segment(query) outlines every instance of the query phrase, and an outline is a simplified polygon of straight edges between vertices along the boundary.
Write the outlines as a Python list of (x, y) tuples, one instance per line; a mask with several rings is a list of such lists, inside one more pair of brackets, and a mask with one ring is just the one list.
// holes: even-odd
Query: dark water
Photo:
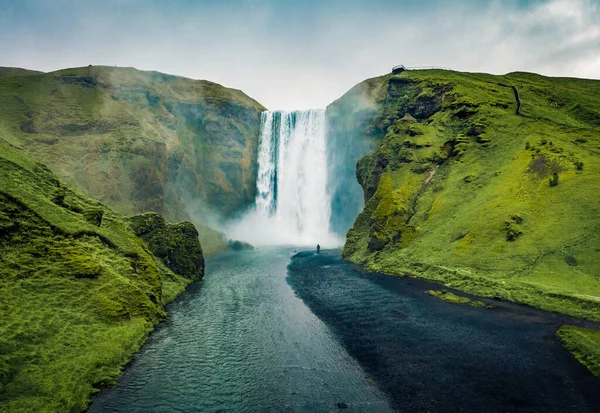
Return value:
[(348, 351), (391, 399), (393, 407), (399, 411), (414, 412), (600, 412), (600, 381), (579, 364), (571, 354), (564, 350), (553, 333), (565, 322), (585, 325), (589, 323), (509, 303), (490, 301), (496, 307), (491, 309), (451, 304), (423, 293), (428, 289), (441, 287), (424, 281), (365, 273), (339, 259), (339, 253), (329, 251), (321, 254), (303, 253), (293, 258), (290, 268), (289, 282), (312, 310), (330, 327)]
[(353, 408), (349, 411), (370, 412), (390, 412), (387, 400), (366, 376), (360, 366), (352, 359), (327, 328), (294, 293), (286, 281), (290, 250), (279, 249), (228, 254), (209, 262), (205, 278), (170, 307), (168, 320), (160, 326), (121, 377), (117, 386), (97, 396), (89, 412), (295, 412), (324, 412), (338, 409), (337, 403), (344, 402)]
[(168, 321), (161, 325), (121, 377), (117, 386), (101, 393), (94, 401), (90, 412), (326, 412), (339, 410), (338, 403), (346, 403), (349, 412), (384, 412), (393, 410), (405, 412), (600, 412), (600, 380), (594, 377), (560, 346), (553, 333), (567, 318), (500, 302), (494, 310), (450, 304), (423, 293), (432, 286), (426, 282), (364, 273), (341, 261), (338, 252), (302, 253), (291, 260), (291, 250), (274, 249), (224, 255), (209, 263), (206, 277), (170, 307)]

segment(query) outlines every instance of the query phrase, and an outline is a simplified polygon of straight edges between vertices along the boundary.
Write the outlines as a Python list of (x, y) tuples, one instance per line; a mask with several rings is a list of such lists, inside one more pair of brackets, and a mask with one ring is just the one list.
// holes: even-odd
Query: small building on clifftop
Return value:
[(392, 68), (392, 74), (399, 74), (405, 71), (406, 69), (407, 68), (403, 65), (397, 65)]

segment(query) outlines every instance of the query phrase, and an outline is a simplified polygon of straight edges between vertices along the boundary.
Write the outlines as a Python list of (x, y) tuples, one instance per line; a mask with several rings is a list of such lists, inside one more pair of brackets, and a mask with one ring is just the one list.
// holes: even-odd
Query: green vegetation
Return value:
[(485, 307), (492, 308), (491, 306), (487, 306), (484, 302), (476, 300), (472, 300), (467, 297), (459, 296), (450, 292), (443, 290), (429, 290), (425, 292), (430, 295), (438, 298), (445, 301), (456, 304), (468, 304), (475, 307)]
[[(125, 218), (96, 201), (86, 197), (60, 182), (45, 166), (0, 140), (0, 404), (6, 412), (36, 412), (81, 411), (86, 408), (90, 395), (103, 386), (114, 383), (123, 366), (139, 348), (155, 324), (165, 317), (164, 305), (175, 298), (190, 282), (202, 276), (204, 263), (196, 231), (190, 223), (168, 224), (157, 214), (151, 215), (157, 223), (140, 232), (139, 224), (146, 216)], [(139, 239), (135, 232), (145, 233)]]
[[(378, 140), (377, 150), (357, 162), (357, 177), (364, 191), (365, 207), (348, 233), (343, 256), (374, 271), (432, 279), (455, 289), (480, 296), (501, 298), (564, 314), (600, 321), (600, 190), (600, 100), (600, 81), (563, 78), (550, 78), (528, 73), (513, 73), (502, 76), (425, 69), (366, 80), (332, 105), (331, 111), (336, 115), (343, 106), (370, 107), (370, 120), (359, 125), (366, 141)], [(593, 371), (598, 372), (598, 332), (564, 327), (559, 334), (564, 343)], [(516, 100), (517, 90), (521, 103), (519, 114)], [(336, 125), (345, 123), (338, 119), (331, 129), (336, 133)], [(455, 298), (437, 294), (441, 298)]]
[(563, 326), (556, 334), (567, 349), (574, 354), (576, 358), (590, 370), (596, 376), (600, 377), (600, 331), (596, 330), (573, 327), (574, 326)]
[(22, 76), (31, 75), (42, 74), (43, 72), (12, 67), (0, 67), (0, 77), (9, 76)]
[[(151, 211), (162, 214), (170, 221), (190, 220), (196, 224), (210, 225), (213, 215), (231, 216), (253, 202), (257, 169), (256, 156), (258, 141), (260, 113), (264, 107), (238, 90), (229, 89), (215, 83), (126, 68), (90, 66), (47, 73), (0, 67), (0, 137), (45, 163), (62, 179), (84, 193), (127, 215)], [(227, 243), (218, 232), (207, 229), (200, 231), (201, 241), (206, 242), (209, 252), (226, 249)]]
[(150, 250), (156, 257), (160, 258), (165, 265), (174, 272), (188, 279), (194, 279), (197, 274), (202, 274), (204, 267), (204, 261), (202, 251), (198, 242), (198, 233), (191, 222), (181, 222), (174, 225), (167, 223), (161, 215), (150, 212), (128, 218), (129, 226), (135, 235), (143, 239)]
[[(498, 296), (544, 309), (600, 321), (600, 274), (597, 264), (600, 257), (600, 194), (598, 187), (600, 171), (600, 104), (596, 97), (600, 92), (600, 81), (544, 77), (524, 72), (498, 76), (426, 69), (368, 80), (362, 89), (362, 101), (370, 101), (376, 110), (364, 132), (369, 140), (373, 130), (379, 131), (380, 141), (374, 153), (359, 160), (356, 173), (365, 195), (365, 207), (348, 234), (343, 253), (345, 257), (372, 270), (428, 278), (465, 292), (488, 297)], [(511, 86), (516, 86), (522, 103), (521, 114), (517, 116), (514, 94)], [(345, 99), (357, 101), (356, 90), (336, 103), (341, 105)]]

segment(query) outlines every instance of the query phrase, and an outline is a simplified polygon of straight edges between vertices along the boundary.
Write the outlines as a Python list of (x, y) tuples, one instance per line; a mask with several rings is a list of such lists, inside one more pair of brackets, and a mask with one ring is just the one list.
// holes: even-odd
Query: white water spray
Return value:
[(340, 245), (343, 241), (329, 231), (329, 224), (331, 212), (330, 197), (327, 191), (327, 164), (325, 124), (325, 111), (315, 109), (302, 111), (269, 111), (261, 113), (261, 128), (258, 153), (258, 162), (257, 191), (255, 209), (229, 230), (230, 236), (257, 245), (279, 244), (302, 245), (320, 244), (327, 247)]

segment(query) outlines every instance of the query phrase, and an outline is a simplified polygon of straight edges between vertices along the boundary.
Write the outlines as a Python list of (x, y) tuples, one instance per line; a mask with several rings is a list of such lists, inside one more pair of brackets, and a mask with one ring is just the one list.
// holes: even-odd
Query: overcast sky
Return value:
[(242, 90), (270, 109), (323, 108), (361, 80), (387, 73), (395, 63), (410, 66), (442, 66), (463, 71), (481, 71), (499, 74), (517, 70), (537, 72), (548, 75), (600, 78), (600, 0), (506, 0), (500, 1), (402, 0), (298, 0), (294, 1), (256, 0), (209, 1), (175, 0), (0, 0), (0, 66), (13, 66), (48, 71), (91, 64), (127, 66), (209, 80)]

